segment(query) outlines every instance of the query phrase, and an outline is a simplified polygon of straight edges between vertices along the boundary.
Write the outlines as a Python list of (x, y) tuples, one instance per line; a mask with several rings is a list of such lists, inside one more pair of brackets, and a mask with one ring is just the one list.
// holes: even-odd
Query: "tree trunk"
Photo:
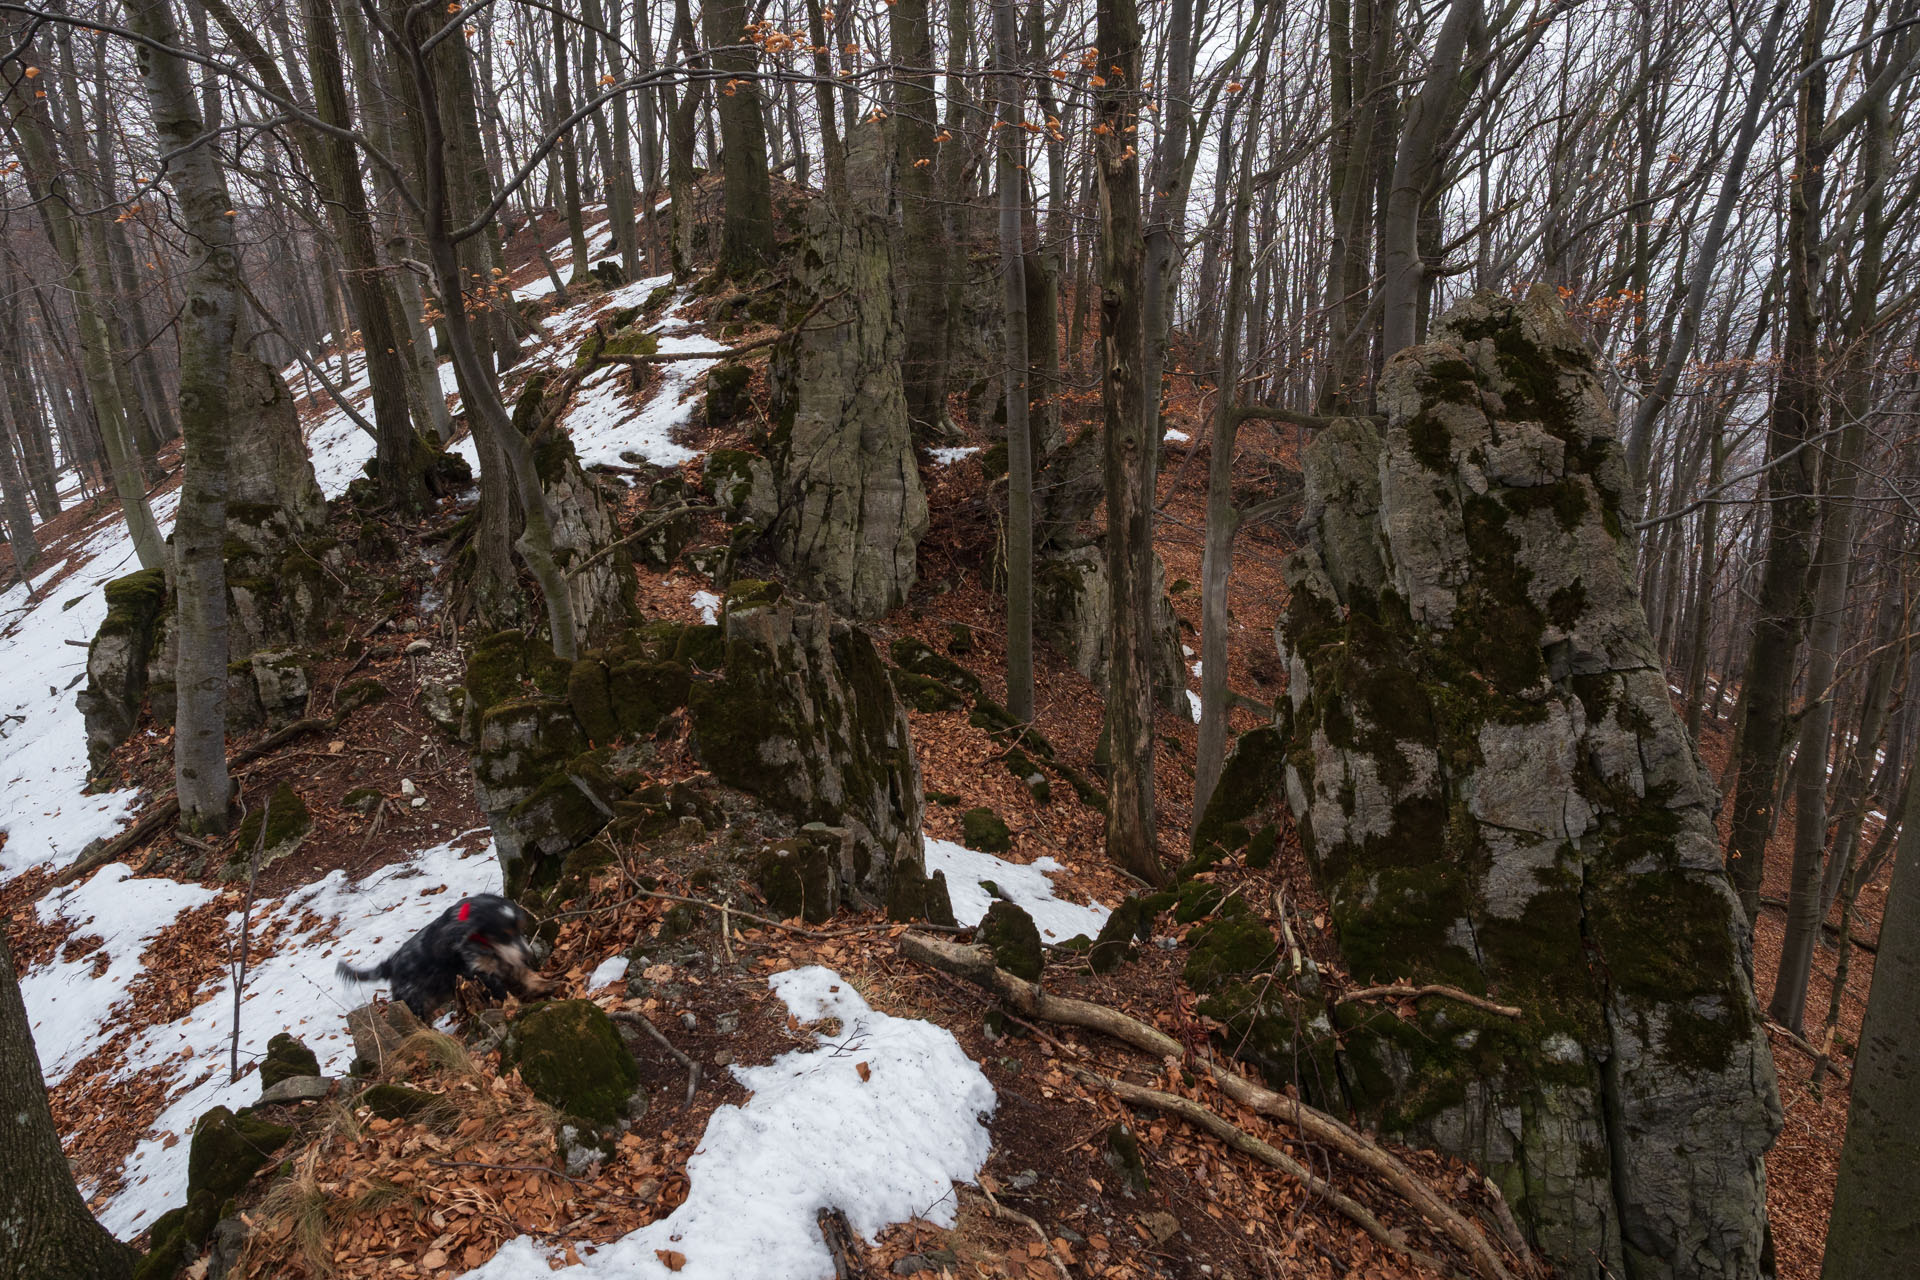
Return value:
[(32, 564), (37, 555), (33, 516), (23, 472), (16, 457), (14, 440), (17, 434), (10, 420), (13, 415), (0, 403), (0, 514), (8, 539), (14, 569), (23, 581), (28, 579)]
[(554, 59), (553, 77), (554, 89), (552, 118), (549, 122), (549, 131), (560, 130), (557, 143), (563, 182), (563, 211), (568, 229), (572, 260), (570, 283), (581, 284), (587, 279), (590, 267), (582, 201), (578, 154), (572, 127), (564, 124), (573, 111), (568, 63), (568, 16), (563, 8), (556, 6), (552, 12)]
[(1903, 822), (1886, 900), (1872, 984), (1853, 1075), (1847, 1131), (1826, 1239), (1822, 1280), (1869, 1280), (1920, 1273), (1920, 1231), (1914, 1230), (1913, 1171), (1920, 1166), (1920, 1044), (1920, 769), (1909, 769)]
[(937, 428), (945, 409), (949, 354), (949, 288), (954, 265), (949, 260), (944, 217), (935, 180), (937, 112), (933, 88), (933, 51), (928, 0), (897, 0), (888, 10), (894, 100), (891, 121), (894, 142), (895, 183), (900, 209), (904, 258), (901, 276), (905, 327), (904, 375), (909, 418), (918, 433)]
[(26, 1011), (4, 931), (0, 929), (0, 1106), (10, 1121), (8, 1142), (0, 1143), (0, 1259), (0, 1280), (126, 1280), (138, 1255), (116, 1240), (94, 1220), (77, 1190), (52, 1117)]
[[(146, 494), (146, 487), (112, 366), (112, 347), (102, 309), (104, 304), (89, 267), (78, 220), (66, 194), (62, 171), (51, 145), (45, 100), (26, 98), (33, 81), (23, 74), (26, 67), (37, 64), (31, 43), (18, 43), (4, 70), (5, 83), (13, 87), (3, 104), (19, 145), (29, 185), (64, 270), (74, 306), (86, 382), (117, 492), (139, 564), (146, 569), (162, 567), (166, 555)], [(7, 40), (19, 41), (18, 22), (9, 20), (5, 27)]]
[(1157, 443), (1146, 438), (1145, 338), (1143, 280), (1144, 249), (1138, 156), (1131, 141), (1138, 121), (1140, 29), (1135, 0), (1097, 0), (1096, 37), (1106, 83), (1095, 92), (1095, 168), (1100, 211), (1102, 400), (1105, 424), (1106, 558), (1110, 582), (1109, 667), (1106, 719), (1111, 755), (1110, 795), (1105, 838), (1106, 855), (1119, 867), (1157, 886), (1166, 878), (1156, 852), (1154, 813), (1154, 746), (1150, 661), (1153, 608), (1153, 493), (1146, 487), (1152, 474), (1149, 455)]
[(757, 78), (757, 54), (746, 32), (748, 14), (745, 0), (708, 0), (701, 6), (705, 35), (716, 74), (722, 76), (718, 109), (723, 146), (722, 163), (724, 203), (720, 267), (726, 275), (743, 278), (767, 266), (775, 253), (766, 139)]
[(1807, 20), (1801, 55), (1805, 71), (1798, 96), (1797, 152), (1789, 185), (1786, 267), (1787, 298), (1781, 365), (1770, 414), (1765, 488), (1770, 519), (1758, 605), (1738, 714), (1741, 726), (1734, 757), (1735, 784), (1728, 850), (1729, 869), (1751, 922), (1758, 914), (1767, 840), (1773, 827), (1780, 761), (1785, 742), (1793, 680), (1808, 614), (1807, 584), (1814, 526), (1818, 517), (1817, 452), (1805, 446), (1818, 420), (1820, 408), (1820, 357), (1818, 349), (1821, 220), (1826, 150), (1819, 141), (1826, 100), (1820, 42), (1826, 26), (1827, 0), (1815, 0)]
[(229, 430), (229, 381), (238, 308), (240, 271), (229, 193), (216, 149), (207, 142), (196, 96), (183, 59), (159, 50), (177, 47), (178, 35), (168, 0), (128, 0), (129, 24), (148, 41), (136, 52), (158, 141), (173, 157), (166, 166), (183, 221), (200, 256), (191, 268), (187, 303), (180, 316), (181, 419), (186, 451), (183, 482), (173, 538), (177, 698), (174, 775), (183, 826), (198, 833), (227, 831), (231, 796), (225, 742), (229, 644), (225, 555)]
[(1000, 72), (997, 182), (999, 189), (999, 233), (1004, 293), (1005, 370), (1004, 375), (1009, 474), (1007, 552), (1007, 709), (1017, 720), (1030, 721), (1034, 716), (1033, 623), (1033, 454), (1028, 391), (1030, 381), (1027, 306), (1022, 227), (1023, 158), (1015, 0), (994, 0), (995, 59)]

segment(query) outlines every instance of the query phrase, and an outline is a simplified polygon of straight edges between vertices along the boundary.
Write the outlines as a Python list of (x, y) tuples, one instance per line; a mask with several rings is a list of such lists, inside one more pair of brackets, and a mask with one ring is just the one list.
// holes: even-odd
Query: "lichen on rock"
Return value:
[(1353, 1005), (1341, 1008), (1341, 1087), (1370, 1124), (1468, 1158), (1499, 1182), (1524, 1227), (1567, 1276), (1724, 1277), (1759, 1275), (1766, 1234), (1762, 1156), (1781, 1124), (1772, 1066), (1745, 969), (1746, 925), (1721, 866), (1712, 820), (1712, 788), (1668, 699), (1621, 532), (1634, 518), (1633, 488), (1592, 360), (1547, 291), (1520, 301), (1479, 294), (1449, 312), (1428, 343), (1395, 355), (1379, 384), (1385, 427), (1350, 420), (1323, 431), (1304, 455), (1307, 544), (1285, 563), (1290, 602), (1277, 634), (1289, 671), (1284, 787), (1348, 968), (1360, 983), (1396, 978), (1448, 983), (1522, 1008), (1514, 1021), (1434, 999), (1409, 1020)]

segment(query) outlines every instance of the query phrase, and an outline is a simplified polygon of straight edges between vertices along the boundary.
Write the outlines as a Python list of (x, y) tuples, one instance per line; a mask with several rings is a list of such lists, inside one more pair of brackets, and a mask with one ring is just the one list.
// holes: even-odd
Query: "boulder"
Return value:
[(893, 259), (886, 223), (879, 217), (816, 200), (807, 207), (807, 227), (797, 253), (790, 309), (796, 317), (819, 309), (803, 330), (773, 349), (768, 376), (774, 430), (769, 454), (781, 513), (774, 527), (775, 552), (797, 587), (853, 619), (876, 619), (904, 601), (916, 575), (916, 551), (929, 519), (907, 412), (900, 367), (904, 343), (894, 301)]
[(555, 1132), (560, 1156), (569, 1173), (578, 1175), (609, 1153), (629, 1120), (646, 1109), (638, 1064), (609, 1016), (591, 1001), (577, 999), (539, 1004), (512, 1022), (503, 1045), (503, 1067), (517, 1068), (523, 1081), (536, 1096), (560, 1113)]
[(1426, 343), (1395, 355), (1379, 384), (1385, 427), (1351, 420), (1322, 431), (1304, 455), (1307, 542), (1284, 565), (1290, 600), (1277, 636), (1289, 671), (1283, 786), (1352, 978), (1448, 983), (1522, 1008), (1518, 1021), (1431, 999), (1409, 1020), (1352, 1005), (1339, 1010), (1343, 1098), (1383, 1132), (1467, 1158), (1499, 1183), (1520, 1222), (1564, 1276), (1723, 1279), (1765, 1274), (1768, 1251), (1762, 1158), (1782, 1123), (1771, 1057), (1748, 977), (1748, 927), (1723, 870), (1713, 823), (1714, 790), (1671, 703), (1638, 596), (1625, 530), (1635, 518), (1634, 488), (1593, 361), (1544, 288), (1521, 301), (1479, 294), (1453, 309)]
[(297, 1077), (316, 1077), (321, 1074), (317, 1056), (302, 1041), (288, 1033), (282, 1031), (271, 1038), (259, 1069), (259, 1078), (263, 1088), (270, 1088), (284, 1080)]
[(850, 837), (840, 877), (846, 890), (885, 902), (889, 876), (896, 862), (922, 872), (922, 789), (907, 717), (870, 635), (833, 617), (823, 605), (730, 606), (725, 622), (726, 647), (723, 679), (693, 686), (690, 703), (700, 754), (716, 777), (797, 820), (846, 829)]
[(155, 646), (162, 616), (169, 606), (168, 589), (162, 569), (142, 570), (108, 582), (103, 589), (108, 611), (88, 648), (86, 684), (76, 699), (85, 724), (90, 773), (98, 776), (106, 767), (111, 753), (133, 733), (149, 684), (149, 660)]
[[(1036, 562), (1034, 574), (1035, 634), (1067, 659), (1074, 668), (1104, 690), (1109, 664), (1110, 586), (1103, 545), (1092, 543), (1044, 554)], [(1164, 567), (1156, 554), (1154, 572), (1155, 617), (1150, 661), (1156, 702), (1168, 710), (1184, 714), (1188, 711), (1186, 671), (1182, 659), (1177, 619), (1164, 590)]]

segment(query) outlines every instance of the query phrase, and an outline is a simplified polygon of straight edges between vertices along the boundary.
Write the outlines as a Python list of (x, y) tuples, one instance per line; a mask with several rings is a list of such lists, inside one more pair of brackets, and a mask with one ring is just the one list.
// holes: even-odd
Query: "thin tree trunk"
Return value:
[(716, 74), (724, 77), (717, 105), (722, 138), (723, 218), (720, 266), (727, 276), (744, 277), (762, 269), (774, 258), (774, 239), (766, 140), (758, 84), (756, 51), (746, 32), (748, 14), (745, 0), (704, 0), (701, 13), (711, 60)]
[[(582, 201), (578, 153), (571, 126), (560, 132), (557, 148), (560, 158), (563, 183), (564, 213), (568, 229), (572, 258), (570, 284), (581, 284), (587, 279), (590, 267)], [(554, 88), (553, 116), (548, 129), (560, 128), (573, 111), (568, 63), (568, 17), (564, 8), (556, 6), (552, 11), (554, 58), (553, 78)]]
[(1015, 0), (994, 0), (995, 57), (1000, 72), (997, 182), (999, 189), (999, 234), (1004, 293), (1005, 368), (1004, 374), (1009, 472), (1007, 553), (1007, 709), (1019, 721), (1030, 721), (1034, 716), (1033, 623), (1033, 452), (1029, 416), (1028, 322), (1022, 227), (1023, 158)]
[(1106, 716), (1112, 762), (1105, 846), (1109, 860), (1154, 885), (1166, 879), (1156, 851), (1154, 812), (1154, 749), (1150, 653), (1153, 500), (1149, 454), (1157, 442), (1146, 439), (1144, 262), (1139, 163), (1132, 139), (1138, 121), (1140, 29), (1135, 0), (1097, 0), (1096, 37), (1106, 83), (1095, 94), (1096, 147), (1094, 160), (1100, 211), (1102, 401), (1105, 421), (1106, 561), (1110, 580), (1109, 669)]
[(31, 43), (20, 43), (16, 21), (7, 21), (7, 38), (15, 43), (15, 54), (3, 69), (5, 82), (12, 87), (3, 104), (22, 152), (21, 156), (31, 189), (64, 270), (73, 302), (88, 392), (137, 559), (145, 570), (163, 566), (165, 549), (148, 502), (145, 485), (112, 366), (112, 346), (103, 315), (103, 299), (89, 268), (77, 216), (68, 200), (60, 167), (51, 144), (45, 100), (27, 98), (33, 81), (24, 75), (25, 68), (37, 64)]
[(933, 49), (928, 0), (896, 0), (888, 9), (895, 100), (891, 123), (894, 141), (895, 183), (900, 209), (904, 255), (902, 271), (904, 334), (903, 374), (909, 419), (919, 432), (936, 429), (945, 411), (949, 350), (951, 264), (946, 239), (945, 218), (935, 180), (937, 112), (933, 86)]

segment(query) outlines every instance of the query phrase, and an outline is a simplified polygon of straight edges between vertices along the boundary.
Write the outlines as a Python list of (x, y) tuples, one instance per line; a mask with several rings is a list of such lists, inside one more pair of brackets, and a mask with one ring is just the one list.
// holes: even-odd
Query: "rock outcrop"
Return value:
[[(1036, 635), (1062, 655), (1082, 675), (1104, 691), (1110, 663), (1110, 583), (1103, 546), (1096, 542), (1039, 555), (1034, 566), (1034, 610)], [(1165, 569), (1155, 556), (1155, 613), (1150, 664), (1155, 700), (1169, 711), (1188, 711), (1186, 671), (1182, 659), (1177, 618), (1164, 590)]]
[(781, 513), (773, 531), (775, 552), (796, 587), (854, 619), (874, 620), (902, 602), (915, 579), (917, 546), (929, 521), (901, 381), (902, 331), (893, 300), (892, 255), (884, 221), (857, 210), (834, 211), (826, 201), (813, 201), (797, 258), (791, 290), (790, 318), (812, 315), (803, 331), (774, 348), (768, 376), (774, 425), (769, 451)]
[(665, 788), (648, 778), (656, 731), (690, 717), (698, 752), (718, 782), (754, 798), (775, 838), (797, 832), (802, 844), (830, 849), (831, 882), (808, 895), (809, 913), (829, 911), (846, 897), (887, 904), (905, 916), (928, 915), (921, 837), (922, 793), (906, 715), (871, 637), (818, 605), (780, 605), (768, 583), (738, 582), (728, 600), (724, 627), (646, 623), (569, 664), (517, 631), (480, 640), (469, 655), (466, 684), (449, 692), (473, 747), (474, 795), (493, 827), (509, 892), (550, 904), (605, 859), (607, 842), (595, 837), (658, 839), (689, 820), (712, 821), (712, 801), (684, 784)]
[(1385, 427), (1351, 419), (1324, 431), (1305, 454), (1308, 544), (1286, 563), (1290, 602), (1277, 636), (1290, 669), (1284, 786), (1349, 970), (1359, 982), (1399, 978), (1452, 984), (1521, 1008), (1517, 1021), (1430, 999), (1411, 1021), (1342, 1005), (1337, 1072), (1347, 1100), (1380, 1129), (1462, 1155), (1496, 1178), (1522, 1223), (1565, 1276), (1720, 1277), (1767, 1275), (1763, 1156), (1782, 1122), (1771, 1059), (1746, 972), (1747, 927), (1723, 870), (1712, 820), (1713, 790), (1671, 703), (1636, 591), (1624, 528), (1635, 516), (1631, 479), (1590, 356), (1544, 289), (1520, 302), (1480, 295), (1451, 311), (1428, 343), (1395, 356), (1380, 383)]
[[(230, 387), (234, 438), (246, 444), (232, 449), (225, 554), (229, 612), (229, 730), (237, 732), (266, 722), (283, 723), (305, 713), (309, 663), (303, 651), (323, 638), (341, 591), (348, 550), (329, 530), (326, 503), (314, 477), (291, 392), (274, 369), (242, 353), (234, 354)], [(175, 715), (173, 585), (162, 569), (134, 573), (107, 585), (108, 614), (89, 649), (88, 680), (77, 699), (87, 724), (91, 770), (97, 777), (106, 767), (109, 754), (132, 733), (144, 699), (158, 722), (169, 725)]]

